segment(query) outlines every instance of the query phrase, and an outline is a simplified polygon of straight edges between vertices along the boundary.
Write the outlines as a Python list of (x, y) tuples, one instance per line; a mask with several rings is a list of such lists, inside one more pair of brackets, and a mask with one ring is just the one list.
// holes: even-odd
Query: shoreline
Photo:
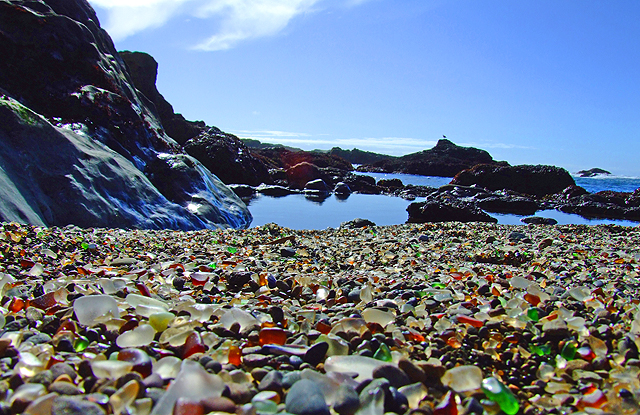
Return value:
[[(308, 393), (320, 414), (349, 404), (352, 411), (382, 408), (400, 413), (431, 413), (437, 405), (498, 409), (481, 389), (482, 380), (495, 377), (510, 390), (523, 414), (553, 413), (554, 408), (575, 412), (590, 407), (614, 413), (632, 413), (638, 409), (640, 361), (636, 344), (640, 332), (639, 297), (640, 228), (611, 225), (506, 225), (471, 223), (410, 224), (353, 229), (293, 230), (272, 224), (241, 230), (206, 230), (196, 231), (48, 228), (3, 223), (0, 228), (3, 333), (0, 342), (0, 381), (7, 383), (4, 403), (14, 414), (46, 404), (63, 405), (74, 399), (101, 411), (112, 410), (124, 399), (136, 413), (171, 413), (173, 406), (195, 405), (213, 412), (209, 397), (241, 414), (253, 409), (297, 413), (292, 402)], [(112, 310), (86, 314), (82, 301), (92, 297), (93, 310)], [(185, 379), (199, 378), (204, 386), (190, 391)], [(53, 378), (64, 367), (69, 379)], [(186, 401), (175, 401), (179, 387)]]

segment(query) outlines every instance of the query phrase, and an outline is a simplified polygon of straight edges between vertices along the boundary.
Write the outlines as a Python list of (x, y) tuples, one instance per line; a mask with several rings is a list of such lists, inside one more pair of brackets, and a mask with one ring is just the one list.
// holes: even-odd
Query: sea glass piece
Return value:
[(277, 328), (262, 328), (259, 333), (259, 341), (261, 346), (269, 344), (285, 345), (287, 338), (287, 333), (283, 329)]
[(117, 360), (122, 361), (129, 362), (133, 364), (132, 370), (139, 373), (144, 377), (149, 376), (152, 372), (153, 362), (150, 356), (143, 350), (135, 348), (127, 348), (120, 351), (117, 356)]
[(508, 415), (515, 415), (518, 411), (520, 406), (517, 400), (511, 391), (495, 377), (490, 377), (483, 380), (481, 385), (481, 389), (489, 399), (497, 403), (500, 407), (500, 409)]
[(228, 363), (232, 364), (239, 367), (242, 363), (242, 357), (241, 359), (242, 354), (240, 348), (236, 345), (232, 345), (229, 347), (228, 356)]
[(128, 294), (125, 300), (129, 305), (135, 308), (140, 305), (161, 309), (167, 312), (167, 305), (163, 301), (159, 300), (149, 297), (137, 294), (130, 293), (132, 294)]
[(326, 359), (324, 368), (326, 372), (352, 373), (358, 375), (354, 378), (359, 382), (367, 379), (372, 379), (373, 370), (382, 365), (394, 363), (382, 361), (368, 357), (356, 355), (347, 355), (345, 356), (331, 356)]
[(484, 322), (475, 318), (463, 315), (458, 315), (456, 318), (459, 323), (462, 323), (467, 324), (473, 327), (479, 328), (483, 326)]
[(525, 278), (517, 276), (515, 276), (509, 279), (509, 281), (510, 285), (514, 288), (519, 289), (527, 289), (532, 283), (533, 282)]
[(160, 359), (153, 364), (153, 373), (155, 373), (163, 379), (174, 379), (178, 374), (180, 370), (181, 366), (182, 360), (177, 357), (173, 356), (168, 356)]
[(565, 359), (569, 361), (575, 359), (577, 349), (574, 341), (567, 341), (564, 345), (561, 351), (561, 356)]
[(327, 335), (320, 335), (315, 343), (325, 342), (329, 345), (328, 349), (325, 356), (331, 356), (348, 355), (349, 351), (349, 344), (343, 339), (339, 337), (332, 334)]
[(398, 389), (407, 399), (409, 406), (409, 408), (413, 409), (418, 408), (420, 403), (428, 394), (428, 390), (424, 384), (420, 383), (414, 383), (409, 385), (401, 387)]
[(600, 408), (606, 404), (608, 400), (605, 394), (599, 389), (596, 389), (582, 396), (578, 401), (576, 405), (579, 410), (583, 410), (586, 408)]
[(134, 365), (130, 362), (114, 360), (92, 360), (91, 363), (91, 368), (94, 374), (97, 378), (116, 379), (130, 372), (133, 366)]
[(433, 415), (458, 415), (457, 403), (455, 397), (451, 391), (448, 391), (446, 395), (442, 399), (438, 405), (433, 409)]
[(211, 374), (205, 371), (200, 363), (187, 359), (182, 362), (181, 368), (179, 373), (155, 406), (150, 415), (171, 415), (174, 406), (178, 398), (197, 400), (214, 397), (220, 397), (225, 387), (225, 383), (219, 376)]
[(392, 312), (384, 311), (373, 308), (368, 308), (362, 312), (362, 316), (367, 323), (371, 323), (371, 322), (380, 324), (384, 328), (386, 325), (395, 321), (395, 316)]
[(248, 328), (254, 326), (259, 326), (260, 322), (251, 314), (241, 309), (235, 307), (225, 311), (225, 312), (221, 317), (219, 323), (225, 328), (229, 330), (234, 323), (238, 323), (240, 326), (240, 331), (244, 331)]
[(533, 321), (535, 322), (539, 321), (539, 311), (537, 308), (533, 307), (532, 307), (527, 310), (527, 317)]
[(77, 298), (74, 302), (73, 309), (79, 323), (86, 326), (92, 326), (99, 323), (102, 318), (119, 318), (120, 314), (117, 303), (114, 298), (109, 295), (92, 295)]
[(128, 414), (130, 413), (128, 409), (134, 402), (139, 392), (139, 383), (135, 380), (131, 380), (120, 388), (110, 396), (109, 401), (114, 415)]
[(183, 360), (197, 353), (205, 353), (206, 348), (201, 336), (199, 332), (192, 332), (187, 338), (184, 345)]
[(16, 372), (20, 374), (24, 378), (29, 378), (33, 376), (37, 373), (45, 369), (44, 363), (35, 355), (29, 352), (21, 352), (19, 360), (15, 368)]
[(374, 353), (373, 358), (384, 362), (390, 362), (393, 360), (391, 352), (386, 344), (382, 343), (379, 347), (378, 350)]
[(121, 334), (116, 340), (116, 344), (121, 348), (138, 347), (145, 346), (149, 344), (153, 341), (156, 332), (151, 325), (147, 324), (142, 324), (132, 330), (127, 331)]
[(170, 324), (174, 321), (175, 317), (174, 313), (166, 312), (157, 312), (149, 315), (149, 323), (153, 329), (157, 332), (161, 332), (167, 329)]
[(479, 367), (470, 365), (463, 365), (447, 370), (441, 379), (442, 384), (449, 387), (458, 393), (475, 390), (480, 388), (483, 380), (483, 375), (482, 371)]

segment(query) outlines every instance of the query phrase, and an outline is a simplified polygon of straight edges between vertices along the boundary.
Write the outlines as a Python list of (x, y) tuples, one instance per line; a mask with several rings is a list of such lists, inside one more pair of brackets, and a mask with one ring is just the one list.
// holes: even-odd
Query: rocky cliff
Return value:
[(242, 201), (201, 163), (181, 150), (181, 146), (165, 132), (159, 113), (168, 113), (168, 109), (153, 103), (154, 96), (148, 97), (136, 89), (126, 65), (115, 49), (109, 36), (100, 26), (94, 11), (85, 0), (0, 0), (0, 162), (0, 219), (44, 225), (60, 225), (195, 229), (217, 227), (247, 227), (252, 218)]
[(389, 158), (376, 161), (370, 164), (357, 168), (361, 171), (374, 171), (390, 173), (402, 173), (429, 176), (452, 177), (462, 170), (470, 168), (477, 164), (486, 163), (492, 164), (496, 163), (487, 151), (471, 147), (465, 147), (459, 146), (446, 139), (440, 139), (433, 148), (419, 152), (410, 154), (400, 157)]

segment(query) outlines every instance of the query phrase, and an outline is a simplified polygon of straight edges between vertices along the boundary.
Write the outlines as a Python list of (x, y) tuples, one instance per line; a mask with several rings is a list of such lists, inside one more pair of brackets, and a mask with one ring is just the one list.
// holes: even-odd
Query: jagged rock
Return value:
[(300, 163), (307, 162), (321, 168), (331, 167), (346, 171), (353, 171), (353, 166), (349, 162), (339, 157), (322, 152), (292, 151), (284, 147), (270, 147), (263, 149), (252, 149), (253, 153), (260, 156), (270, 168), (282, 168), (287, 169)]
[(150, 108), (150, 102), (133, 87), (131, 76), (108, 35), (100, 27), (94, 11), (85, 0), (57, 0), (35, 1), (2, 0), (0, 5), (0, 160), (1, 197), (0, 219), (49, 225), (64, 225), (193, 229), (224, 226), (248, 226), (252, 218), (243, 202), (194, 159), (180, 168), (180, 178), (190, 178), (182, 192), (195, 194), (195, 200), (188, 200), (179, 192), (170, 192), (171, 186), (162, 187), (169, 192), (164, 194), (142, 173), (148, 165), (156, 162), (160, 154), (178, 155), (181, 151), (179, 145), (165, 133), (155, 111)]
[(257, 187), (256, 190), (259, 193), (269, 196), (277, 197), (286, 196), (292, 194), (299, 193), (299, 191), (296, 191), (283, 186), (277, 185), (266, 185), (264, 184)]
[(333, 147), (329, 152), (330, 155), (334, 155), (342, 158), (353, 164), (370, 164), (381, 160), (394, 158), (394, 157), (387, 155), (366, 151), (360, 150), (356, 148), (349, 150), (345, 150), (338, 147)]
[(539, 165), (529, 165), (509, 166), (486, 164), (479, 164), (470, 169), (462, 171), (454, 177), (451, 183), (468, 186), (475, 185), (491, 190), (500, 190), (505, 189), (539, 197), (560, 192), (569, 186), (574, 186), (575, 182), (569, 173), (564, 169), (555, 166)]
[(484, 212), (472, 203), (461, 200), (444, 197), (433, 197), (424, 202), (416, 202), (412, 203), (406, 208), (409, 216), (407, 223), (447, 222), (484, 222), (497, 223), (497, 219), (490, 216)]
[(404, 186), (401, 180), (396, 178), (397, 179), (381, 179), (377, 182), (377, 186), (389, 189), (396, 189), (403, 188)]
[(541, 217), (535, 216), (531, 217), (521, 218), (521, 222), (528, 224), (537, 224), (550, 225), (554, 225), (558, 223), (556, 219), (550, 218)]
[(270, 183), (271, 179), (268, 169), (264, 163), (252, 155), (250, 151), (237, 137), (223, 132), (216, 128), (212, 127), (188, 140), (185, 145), (185, 150), (199, 161), (226, 184), (245, 184), (256, 186), (262, 183)]
[(308, 162), (303, 162), (296, 164), (286, 170), (287, 179), (290, 187), (297, 189), (303, 189), (308, 182), (321, 178), (322, 174), (317, 166)]
[(580, 186), (575, 185), (571, 185), (564, 189), (561, 194), (567, 198), (568, 199), (584, 195), (589, 193), (586, 190)]
[(382, 189), (377, 186), (375, 178), (368, 176), (362, 175), (352, 174), (347, 176), (343, 179), (344, 183), (350, 187), (352, 191), (364, 194), (382, 194)]
[(598, 168), (591, 168), (593, 169), (577, 171), (579, 172), (575, 173), (580, 177), (592, 177), (600, 175), (611, 175), (611, 172)]
[(354, 229), (366, 227), (375, 227), (376, 225), (375, 223), (367, 219), (357, 218), (350, 221), (343, 222), (340, 224), (340, 228), (347, 229)]
[(329, 188), (325, 182), (321, 179), (318, 179), (307, 182), (304, 188), (305, 191), (315, 191), (328, 193), (330, 189)]
[(469, 147), (464, 147), (458, 146), (449, 140), (442, 139), (431, 149), (395, 158), (389, 158), (377, 161), (366, 166), (359, 166), (358, 171), (367, 171), (396, 172), (419, 175), (431, 176), (452, 177), (464, 169), (468, 169), (477, 164), (486, 163), (496, 163), (487, 151)]
[(347, 184), (343, 182), (340, 182), (335, 185), (334, 189), (334, 193), (338, 195), (348, 195), (352, 193), (352, 191), (348, 184)]
[(529, 215), (533, 214), (540, 208), (536, 201), (524, 197), (505, 195), (497, 195), (485, 198), (478, 201), (478, 206), (484, 210), (490, 212), (523, 215)]
[(180, 114), (176, 114), (172, 106), (160, 93), (157, 89), (156, 84), (158, 69), (158, 63), (152, 56), (146, 53), (140, 52), (121, 51), (119, 54), (126, 64), (134, 85), (154, 106), (165, 130), (168, 135), (182, 145), (188, 140), (200, 134), (206, 127), (204, 121), (188, 121)]

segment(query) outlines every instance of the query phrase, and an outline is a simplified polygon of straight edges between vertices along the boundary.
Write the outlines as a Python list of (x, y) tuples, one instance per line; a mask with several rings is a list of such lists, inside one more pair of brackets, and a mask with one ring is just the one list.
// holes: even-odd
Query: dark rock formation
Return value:
[(392, 159), (396, 157), (367, 151), (360, 150), (356, 148), (349, 150), (345, 150), (338, 147), (333, 147), (328, 154), (340, 157), (344, 159), (353, 164), (371, 164), (381, 160)]
[(408, 223), (447, 222), (482, 222), (497, 223), (497, 219), (490, 216), (484, 212), (471, 202), (467, 202), (459, 199), (453, 199), (446, 197), (433, 197), (424, 202), (416, 202), (412, 203), (407, 207), (408, 217)]
[(295, 189), (303, 189), (308, 182), (319, 179), (322, 177), (320, 170), (316, 165), (306, 162), (302, 162), (289, 167), (286, 171), (287, 178), (289, 186)]
[(214, 127), (208, 127), (195, 137), (188, 140), (185, 145), (185, 150), (199, 161), (226, 184), (237, 184), (258, 185), (262, 183), (272, 183), (268, 168), (262, 161), (252, 155), (251, 151), (235, 136), (225, 133)]
[(296, 151), (291, 151), (283, 147), (271, 147), (269, 148), (252, 150), (254, 154), (259, 155), (270, 168), (281, 168), (286, 169), (299, 163), (306, 162), (321, 168), (327, 168), (329, 167), (347, 171), (353, 171), (353, 166), (349, 162), (339, 157), (320, 152)]
[(168, 135), (182, 145), (188, 140), (196, 136), (206, 127), (203, 121), (194, 122), (188, 121), (180, 114), (176, 114), (171, 104), (161, 95), (157, 89), (156, 84), (158, 69), (158, 63), (152, 56), (146, 53), (139, 52), (121, 51), (119, 54), (126, 64), (132, 79), (134, 85), (146, 98), (150, 100), (157, 112), (163, 127)]
[(536, 216), (532, 216), (530, 217), (523, 218), (522, 217), (521, 222), (528, 224), (543, 225), (554, 225), (558, 223), (556, 219)]
[(526, 197), (501, 194), (499, 195), (493, 195), (482, 199), (477, 202), (477, 205), (482, 209), (488, 212), (499, 213), (522, 215), (531, 215), (540, 209), (538, 202)]
[(464, 147), (458, 146), (446, 139), (441, 139), (432, 149), (410, 154), (400, 157), (381, 160), (358, 168), (359, 171), (392, 172), (430, 176), (452, 177), (462, 170), (470, 168), (477, 164), (486, 163), (496, 163), (487, 151), (469, 147)]
[(476, 185), (491, 190), (500, 190), (505, 189), (539, 197), (560, 192), (569, 186), (575, 186), (574, 180), (566, 170), (555, 166), (537, 165), (529, 165), (509, 166), (490, 164), (479, 164), (470, 169), (462, 171), (455, 176), (451, 183), (465, 186)]
[(611, 172), (598, 168), (591, 168), (593, 169), (577, 171), (579, 172), (575, 173), (580, 177), (592, 177), (600, 175), (611, 175)]
[[(0, 170), (1, 189), (0, 219), (49, 225), (63, 225), (194, 229), (221, 226), (245, 227), (252, 219), (243, 202), (196, 160), (181, 153), (179, 145), (166, 134), (150, 101), (139, 93), (107, 33), (101, 29), (94, 11), (85, 0), (56, 0), (36, 1), (2, 0), (0, 6)], [(159, 176), (177, 177), (185, 185), (180, 191), (162, 185)], [(162, 165), (162, 153), (177, 159)]]

